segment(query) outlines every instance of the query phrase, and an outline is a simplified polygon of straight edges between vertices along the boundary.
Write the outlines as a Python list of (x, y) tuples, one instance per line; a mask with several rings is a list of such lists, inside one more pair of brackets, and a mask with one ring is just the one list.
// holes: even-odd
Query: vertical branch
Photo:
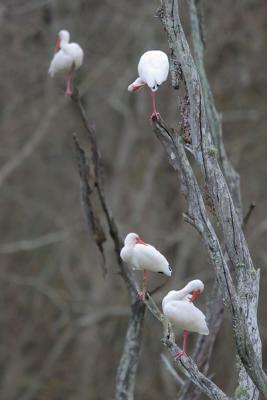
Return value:
[(125, 339), (124, 347), (117, 372), (116, 381), (116, 400), (133, 400), (138, 362), (142, 340), (143, 330), (144, 315), (145, 309), (145, 304), (144, 304), (138, 300), (131, 306), (132, 310), (128, 325), (127, 332)]
[(216, 109), (215, 102), (205, 70), (204, 59), (204, 50), (202, 28), (199, 12), (200, 0), (188, 0), (189, 6), (189, 13), (191, 25), (192, 40), (195, 62), (201, 84), (204, 104), (210, 131), (212, 136), (213, 142), (218, 153), (218, 159), (233, 199), (240, 220), (242, 220), (242, 208), (240, 188), (240, 178), (238, 173), (234, 169), (226, 153), (223, 140), (221, 119)]
[[(209, 253), (224, 302), (228, 307), (231, 313), (233, 321), (233, 330), (239, 356), (247, 372), (255, 384), (267, 399), (267, 378), (265, 372), (262, 370), (261, 361), (258, 357), (254, 347), (254, 339), (250, 333), (251, 326), (247, 321), (247, 317), (240, 303), (240, 292), (236, 291), (229, 269), (217, 236), (207, 215), (203, 199), (194, 174), (185, 152), (181, 137), (174, 131), (166, 126), (166, 124), (161, 119), (154, 122), (154, 132), (166, 150), (170, 164), (178, 174), (181, 180), (181, 185), (187, 201), (188, 207), (188, 211), (185, 217), (186, 221), (193, 225), (199, 232)], [(254, 284), (259, 283), (256, 278)]]
[[(199, 14), (198, 0), (188, 0), (189, 4), (193, 48), (194, 52), (196, 66), (201, 84), (203, 97), (207, 119), (213, 140), (214, 143), (218, 152), (218, 159), (230, 191), (240, 223), (242, 223), (242, 209), (240, 189), (240, 180), (239, 176), (232, 165), (226, 154), (223, 141), (221, 120), (216, 109), (214, 100), (206, 74), (204, 62), (204, 49), (201, 30), (201, 24)], [(259, 394), (255, 390), (255, 386), (247, 374), (240, 362), (238, 364), (240, 369), (239, 374), (239, 386), (236, 393), (242, 394), (238, 398), (252, 398), (256, 400)], [(254, 297), (254, 308), (257, 313), (257, 300), (255, 301), (258, 297), (258, 288), (255, 286)], [(239, 284), (239, 288), (245, 290), (243, 289), (243, 279)], [(258, 322), (255, 320), (255, 316), (253, 316), (254, 324)], [(247, 307), (243, 300), (243, 307)]]
[[(172, 0), (163, 0), (161, 8), (158, 13), (168, 36), (169, 45), (171, 49), (173, 58), (182, 71), (184, 82), (188, 96), (188, 103), (189, 115), (188, 119), (190, 139), (189, 147), (200, 167), (213, 203), (215, 214), (219, 222), (229, 259), (233, 266), (233, 271), (238, 283), (238, 298), (242, 307), (242, 316), (239, 309), (234, 310), (238, 316), (242, 332), (233, 325), (238, 354), (247, 373), (263, 394), (267, 396), (267, 378), (261, 367), (261, 342), (257, 322), (258, 283), (259, 275), (254, 267), (242, 229), (240, 217), (235, 208), (233, 200), (224, 176), (220, 168), (206, 115), (202, 89), (197, 69), (193, 60), (182, 26), (179, 14), (178, 1)], [(255, 368), (252, 368), (253, 363)]]
[(82, 206), (84, 213), (85, 219), (87, 223), (89, 230), (93, 235), (94, 240), (99, 250), (102, 257), (102, 268), (104, 276), (106, 275), (107, 271), (106, 267), (104, 249), (103, 244), (106, 240), (104, 229), (102, 226), (96, 207), (92, 198), (93, 190), (90, 184), (90, 170), (87, 165), (85, 153), (80, 144), (76, 135), (73, 136), (73, 137), (77, 155), (79, 169), (80, 179), (80, 194)]
[[(194, 56), (196, 66), (201, 84), (205, 109), (209, 126), (215, 146), (214, 151), (217, 152), (218, 159), (225, 177), (237, 211), (240, 219), (242, 218), (242, 210), (240, 188), (240, 181), (239, 176), (234, 169), (226, 154), (223, 141), (221, 119), (216, 109), (213, 96), (205, 70), (204, 59), (204, 54), (203, 31), (202, 20), (200, 16), (200, 0), (188, 0), (189, 6), (189, 13), (191, 25), (192, 40)], [(194, 353), (194, 358), (204, 373), (208, 373), (209, 361), (217, 334), (223, 319), (223, 304), (216, 283), (209, 297), (207, 312), (207, 319), (210, 331), (210, 335), (198, 339)], [(200, 394), (189, 382), (182, 390), (180, 394), (181, 400), (186, 399), (187, 393), (191, 392), (191, 397), (197, 400)], [(224, 255), (228, 259), (227, 254)]]

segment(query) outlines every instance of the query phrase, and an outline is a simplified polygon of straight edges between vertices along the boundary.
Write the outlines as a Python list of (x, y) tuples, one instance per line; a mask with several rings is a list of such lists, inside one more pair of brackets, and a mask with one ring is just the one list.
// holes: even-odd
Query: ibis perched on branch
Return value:
[(189, 332), (195, 332), (204, 335), (209, 335), (209, 330), (206, 321), (205, 315), (198, 308), (194, 306), (193, 302), (196, 298), (204, 289), (204, 283), (200, 280), (193, 280), (186, 285), (183, 289), (176, 291), (172, 290), (162, 299), (162, 307), (164, 315), (169, 319), (175, 330), (183, 331), (183, 347), (182, 352), (177, 353), (176, 358), (180, 358), (181, 356), (186, 355), (186, 345)]
[(166, 258), (153, 246), (146, 243), (135, 233), (129, 233), (126, 237), (124, 241), (124, 246), (121, 251), (120, 255), (123, 261), (127, 263), (135, 270), (143, 270), (143, 291), (139, 292), (139, 299), (144, 300), (147, 287), (148, 270), (149, 271), (165, 274), (170, 278), (172, 270)]
[(169, 70), (169, 61), (167, 55), (163, 52), (159, 50), (152, 50), (146, 52), (142, 55), (138, 64), (138, 72), (139, 76), (133, 83), (128, 86), (128, 91), (134, 92), (139, 90), (146, 85), (147, 85), (151, 92), (152, 100), (152, 111), (151, 120), (158, 119), (159, 115), (156, 109), (155, 98), (156, 92), (161, 84), (166, 81), (168, 76)]
[(61, 30), (58, 34), (57, 41), (56, 39), (55, 53), (50, 65), (48, 72), (51, 77), (57, 74), (62, 73), (67, 73), (67, 85), (65, 93), (66, 96), (71, 96), (73, 92), (72, 84), (73, 76), (73, 71), (81, 67), (83, 62), (83, 58), (84, 54), (82, 48), (76, 43), (69, 43), (70, 37), (69, 32), (65, 30)]

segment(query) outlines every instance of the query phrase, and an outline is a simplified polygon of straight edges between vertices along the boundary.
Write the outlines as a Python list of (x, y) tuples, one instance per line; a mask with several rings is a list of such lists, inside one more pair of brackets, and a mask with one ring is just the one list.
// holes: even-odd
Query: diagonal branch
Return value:
[[(192, 357), (195, 361), (199, 368), (201, 372), (207, 375), (209, 368), (210, 360), (213, 350), (216, 338), (220, 328), (223, 319), (224, 313), (224, 308), (217, 282), (215, 282), (211, 291), (207, 298), (206, 316), (207, 324), (209, 328), (209, 335), (206, 336), (200, 335), (197, 340)], [(189, 398), (188, 395), (190, 395), (190, 400), (197, 400), (200, 395), (198, 388), (189, 381), (180, 389), (179, 395), (179, 400), (185, 400)]]
[[(235, 336), (238, 349), (238, 353), (246, 371), (259, 389), (267, 396), (267, 378), (261, 367), (261, 342), (257, 322), (257, 310), (259, 287), (259, 273), (255, 270), (241, 226), (240, 211), (235, 209), (234, 203), (218, 161), (216, 148), (214, 149), (213, 141), (206, 115), (205, 101), (197, 69), (193, 60), (181, 23), (179, 14), (178, 1), (172, 0), (164, 0), (158, 14), (167, 33), (173, 60), (179, 67), (179, 74), (182, 72), (186, 93), (188, 94), (187, 106), (188, 110), (188, 123), (187, 136), (189, 133), (189, 147), (200, 167), (206, 183), (216, 216), (220, 224), (226, 248), (230, 261), (234, 267), (233, 271), (238, 283), (239, 301), (243, 311), (240, 316), (244, 323), (242, 334), (235, 331)], [(245, 333), (250, 336), (249, 341), (245, 340)], [(238, 308), (237, 313), (235, 317), (238, 317)], [(249, 352), (246, 344), (250, 348)]]
[[(240, 219), (242, 216), (242, 210), (240, 190), (240, 181), (239, 176), (234, 169), (226, 154), (223, 141), (221, 119), (216, 109), (214, 100), (210, 86), (206, 74), (204, 62), (204, 49), (203, 34), (202, 17), (200, 14), (200, 0), (188, 0), (194, 58), (199, 77), (201, 84), (205, 109), (210, 130), (211, 130), (212, 138), (215, 145), (214, 152), (217, 152), (217, 157), (225, 177), (237, 211)], [(210, 335), (202, 337), (197, 341), (194, 353), (194, 358), (206, 374), (209, 366), (209, 360), (212, 354), (212, 351), (216, 337), (223, 319), (223, 306), (221, 298), (215, 283), (212, 293), (209, 297), (209, 306), (207, 309), (207, 320), (210, 331)], [(189, 383), (182, 388), (180, 395), (181, 400), (186, 399), (188, 391), (191, 391), (191, 398), (197, 400), (200, 394), (198, 390)], [(228, 259), (227, 252), (224, 256)], [(254, 384), (252, 389), (254, 392)]]
[(128, 325), (124, 346), (120, 362), (118, 367), (116, 379), (116, 400), (133, 400), (137, 369), (142, 341), (145, 309), (145, 304), (137, 299), (135, 303), (131, 305), (132, 310)]
[(160, 311), (151, 296), (147, 295), (145, 302), (149, 311), (153, 314), (155, 318), (159, 320), (163, 326), (165, 334), (163, 335), (165, 336), (162, 340), (163, 344), (168, 348), (177, 366), (182, 373), (186, 376), (204, 393), (211, 399), (216, 400), (230, 400), (228, 396), (214, 383), (204, 375), (200, 372), (196, 364), (190, 357), (184, 356), (179, 359), (176, 359), (176, 354), (182, 350), (175, 344), (171, 326), (164, 316)]
[(132, 270), (123, 263), (120, 257), (120, 251), (122, 247), (122, 240), (117, 225), (109, 208), (104, 189), (103, 170), (103, 165), (102, 167), (100, 152), (97, 145), (94, 128), (89, 124), (88, 119), (80, 98), (78, 90), (75, 89), (72, 99), (83, 122), (87, 135), (88, 140), (90, 145), (91, 155), (87, 162), (87, 169), (91, 173), (86, 175), (90, 178), (91, 190), (95, 189), (104, 215), (106, 219), (109, 231), (109, 233), (114, 245), (114, 250), (119, 268), (121, 274), (130, 292), (133, 302), (135, 302), (138, 285)]
[[(193, 225), (199, 232), (206, 246), (212, 262), (223, 299), (232, 314), (233, 324), (233, 329), (238, 353), (245, 367), (247, 372), (264, 396), (267, 397), (267, 378), (261, 366), (261, 361), (255, 352), (247, 320), (247, 316), (240, 305), (240, 301), (233, 283), (231, 275), (218, 239), (207, 215), (203, 199), (198, 185), (192, 169), (185, 152), (181, 137), (173, 130), (168, 128), (161, 119), (154, 122), (154, 132), (166, 150), (170, 164), (178, 174), (181, 180), (181, 186), (187, 200), (188, 208), (188, 212), (185, 216), (186, 221)], [(258, 284), (259, 275), (255, 272), (254, 279), (254, 285)]]
[(92, 198), (93, 192), (90, 181), (90, 170), (88, 167), (85, 153), (80, 144), (76, 135), (73, 135), (74, 143), (76, 150), (78, 162), (80, 177), (80, 195), (86, 222), (90, 231), (93, 235), (94, 240), (99, 250), (103, 260), (102, 267), (103, 273), (105, 277), (107, 271), (105, 263), (105, 255), (104, 251), (103, 244), (106, 240), (104, 229), (102, 226), (100, 218), (98, 214), (96, 206)]
[(74, 140), (78, 155), (81, 184), (81, 193), (86, 213), (87, 220), (93, 228), (94, 238), (101, 252), (104, 257), (104, 251), (103, 244), (105, 236), (100, 220), (97, 209), (91, 199), (92, 194), (95, 194), (100, 204), (103, 216), (105, 217), (108, 227), (110, 237), (114, 245), (114, 249), (120, 273), (128, 289), (131, 299), (131, 313), (128, 324), (123, 351), (117, 371), (116, 386), (116, 400), (133, 400), (137, 370), (143, 334), (143, 330), (145, 309), (145, 305), (137, 299), (138, 285), (132, 270), (127, 265), (123, 263), (120, 257), (120, 250), (122, 246), (122, 240), (116, 223), (109, 208), (104, 189), (103, 169), (100, 154), (95, 137), (95, 131), (89, 124), (87, 116), (80, 99), (78, 90), (76, 89), (72, 97), (73, 102), (83, 122), (87, 135), (91, 151), (90, 158), (86, 160), (86, 153), (79, 143), (75, 135)]
[(242, 209), (240, 189), (240, 179), (238, 174), (234, 169), (225, 151), (222, 133), (222, 127), (220, 115), (217, 112), (213, 96), (205, 70), (204, 59), (204, 48), (201, 21), (199, 14), (199, 6), (200, 0), (188, 0), (189, 6), (189, 12), (191, 27), (194, 56), (195, 64), (201, 84), (203, 99), (208, 123), (211, 133), (216, 152), (218, 152), (217, 157), (228, 185), (240, 219), (242, 219)]

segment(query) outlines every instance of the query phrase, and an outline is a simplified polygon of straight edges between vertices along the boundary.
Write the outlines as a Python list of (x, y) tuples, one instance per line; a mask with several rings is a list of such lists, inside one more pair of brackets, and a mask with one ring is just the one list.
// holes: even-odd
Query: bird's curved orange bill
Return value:
[(55, 46), (54, 53), (58, 53), (57, 52), (60, 48), (60, 39), (61, 38), (57, 37)]
[(200, 295), (201, 291), (199, 290), (194, 291), (192, 294), (192, 298), (191, 296), (190, 302), (193, 302), (196, 298), (197, 297)]
[(135, 92), (139, 90), (146, 85), (144, 84), (146, 83), (141, 83), (143, 84), (132, 84), (133, 91)]
[(138, 237), (137, 239), (136, 237), (136, 243), (139, 244), (147, 245), (142, 239)]

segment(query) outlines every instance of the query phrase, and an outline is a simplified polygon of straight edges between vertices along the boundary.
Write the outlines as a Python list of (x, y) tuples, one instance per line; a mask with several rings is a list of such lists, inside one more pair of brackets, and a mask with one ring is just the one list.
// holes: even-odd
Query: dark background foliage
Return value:
[[(72, 138), (74, 132), (82, 136), (82, 126), (70, 100), (64, 98), (64, 78), (50, 79), (47, 74), (57, 32), (62, 28), (70, 30), (72, 40), (79, 42), (85, 50), (85, 63), (74, 78), (82, 94), (91, 123), (95, 125), (105, 168), (106, 194), (122, 234), (135, 230), (147, 241), (157, 246), (169, 259), (175, 270), (174, 277), (155, 297), (159, 304), (163, 295), (171, 288), (180, 288), (189, 280), (197, 277), (203, 280), (208, 291), (214, 279), (207, 255), (198, 235), (183, 220), (184, 203), (177, 180), (167, 162), (165, 154), (153, 135), (149, 126), (150, 100), (147, 90), (134, 94), (127, 93), (127, 86), (137, 77), (137, 60), (145, 50), (157, 48), (168, 52), (168, 45), (161, 24), (154, 16), (158, 3), (154, 1), (128, 1), (12, 0), (0, 3), (1, 45), (0, 115), (1, 137), (0, 160), (1, 210), (0, 267), (0, 377), (1, 397), (6, 400), (50, 399), (83, 400), (111, 399), (114, 392), (115, 376), (127, 324), (129, 298), (117, 269), (111, 243), (105, 243), (108, 273), (104, 280), (101, 273), (101, 259), (85, 225), (80, 205), (78, 172)], [(259, 315), (265, 365), (267, 348), (266, 296), (267, 276), (266, 157), (267, 5), (264, 1), (248, 0), (216, 2), (205, 0), (203, 4), (206, 48), (206, 65), (218, 108), (221, 113), (227, 151), (241, 178), (244, 214), (252, 201), (257, 205), (245, 230), (256, 265), (261, 269), (261, 285)], [(160, 342), (161, 326), (148, 314), (145, 323), (145, 334), (138, 374), (136, 398), (149, 399), (174, 398), (178, 388), (161, 361), (160, 355), (164, 350)], [(235, 358), (229, 319), (227, 314), (217, 339), (211, 365), (214, 380), (230, 395), (235, 389)], [(158, 92), (158, 106), (162, 116), (175, 126), (179, 123), (177, 95), (168, 81)], [(163, 281), (162, 277), (150, 277), (149, 284), (151, 289)], [(205, 310), (205, 291), (198, 303)], [(184, 20), (190, 38), (185, 6)], [(195, 339), (193, 334), (190, 339), (191, 346)]]

